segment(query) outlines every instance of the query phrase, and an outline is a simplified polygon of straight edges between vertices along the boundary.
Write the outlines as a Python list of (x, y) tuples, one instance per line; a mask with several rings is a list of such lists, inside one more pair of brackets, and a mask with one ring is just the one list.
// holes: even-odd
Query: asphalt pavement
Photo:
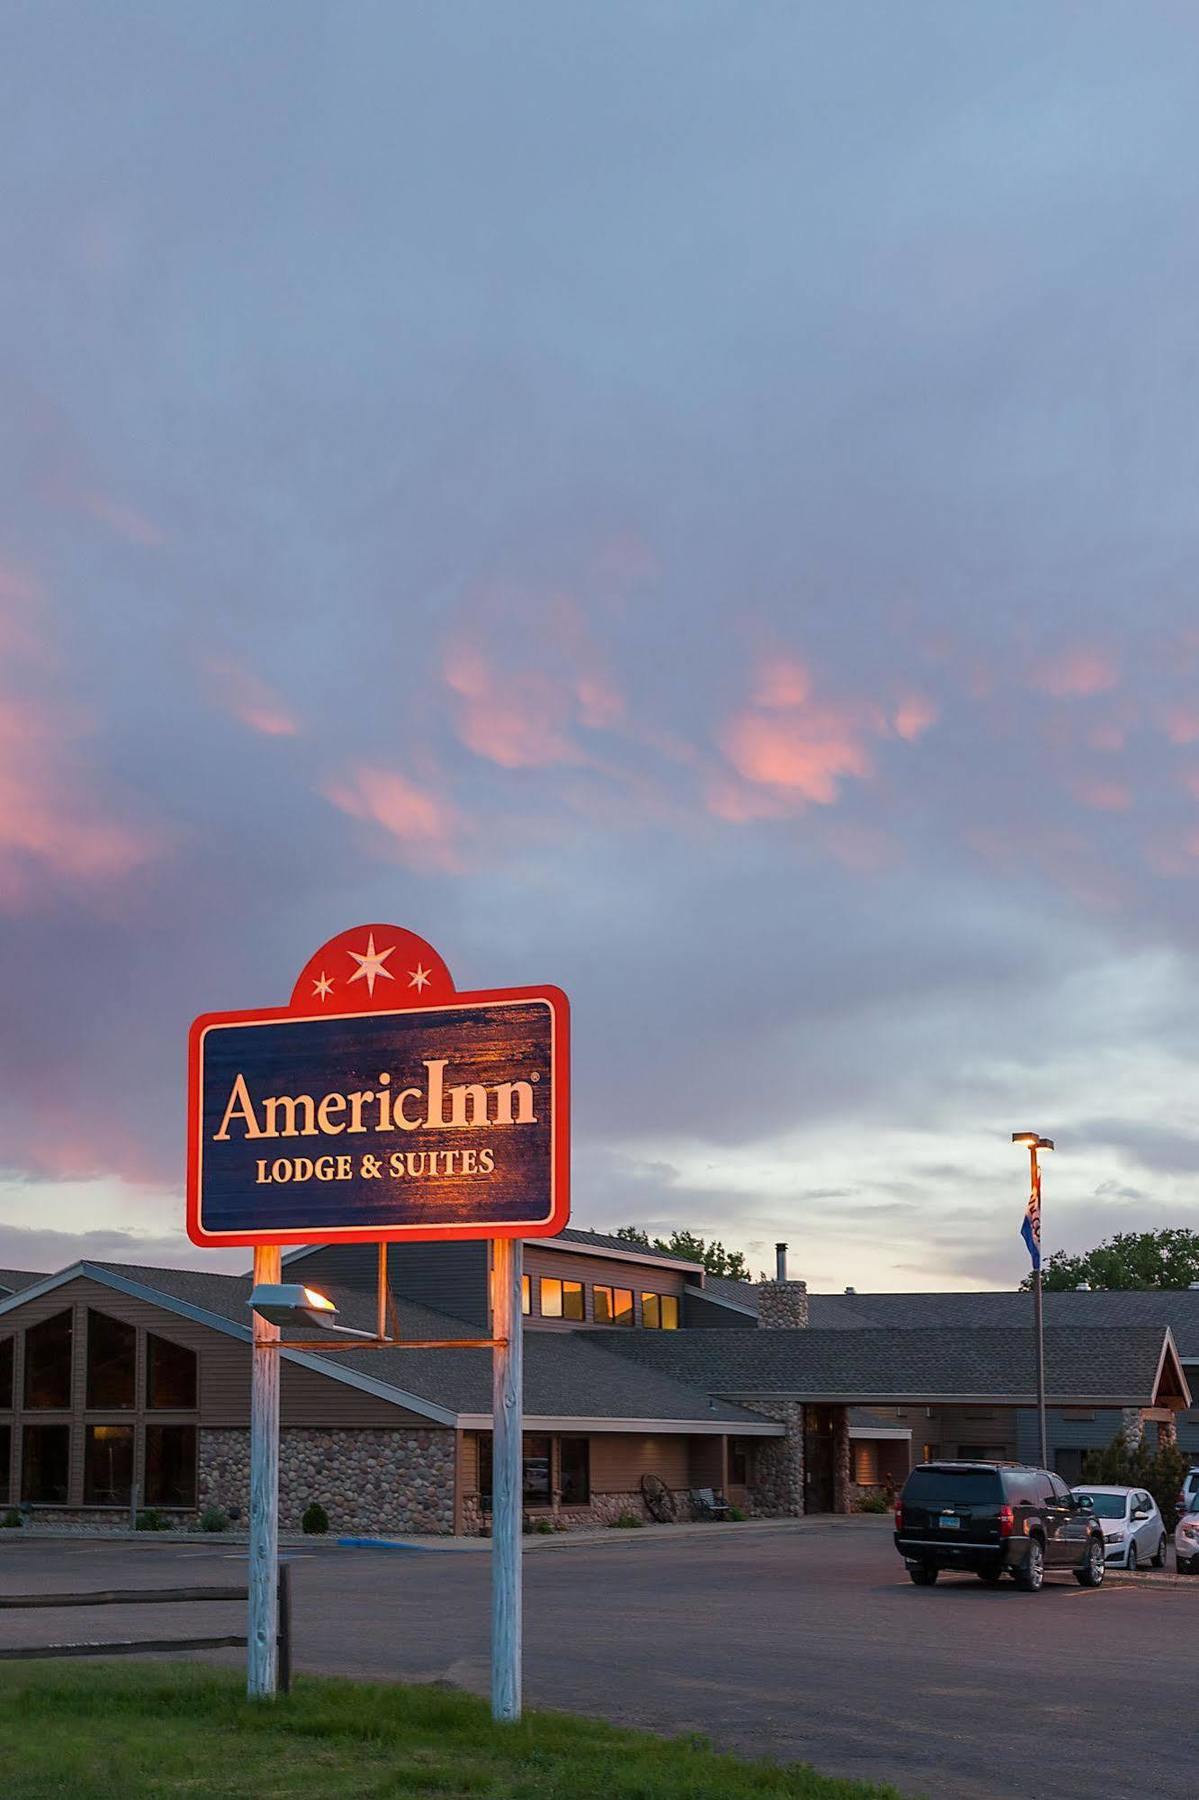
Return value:
[[(1193, 1800), (1199, 1788), (1194, 1751), (1192, 1649), (1199, 1612), (1199, 1581), (1170, 1585), (1127, 1580), (1092, 1593), (1059, 1575), (1036, 1595), (985, 1587), (972, 1577), (945, 1577), (931, 1590), (909, 1584), (883, 1521), (858, 1519), (672, 1535), (617, 1533), (525, 1558), (526, 1700), (666, 1733), (702, 1731), (719, 1747), (812, 1764), (827, 1772), (893, 1783), (905, 1794), (939, 1800)], [(486, 1555), (314, 1547), (292, 1550), (297, 1669), (385, 1679), (447, 1681), (485, 1694), (488, 1680), (488, 1559)], [(0, 1593), (215, 1584), (244, 1579), (245, 1550), (226, 1543), (102, 1544), (32, 1539), (0, 1546)], [(237, 1605), (0, 1612), (0, 1644), (211, 1634), (242, 1629)]]

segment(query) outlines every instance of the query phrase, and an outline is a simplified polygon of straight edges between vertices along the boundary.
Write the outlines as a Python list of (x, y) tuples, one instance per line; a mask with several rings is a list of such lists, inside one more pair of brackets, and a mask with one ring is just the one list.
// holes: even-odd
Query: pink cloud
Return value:
[(348, 815), (380, 830), (413, 864), (455, 872), (460, 866), (457, 848), (463, 820), (452, 803), (397, 770), (361, 764), (339, 778), (331, 779), (320, 788), (324, 797)]
[(939, 715), (936, 705), (927, 697), (912, 693), (901, 702), (895, 713), (894, 728), (898, 736), (908, 742), (913, 742), (925, 733), (936, 721)]
[(1132, 792), (1127, 783), (1116, 780), (1084, 779), (1076, 783), (1073, 790), (1077, 799), (1086, 806), (1099, 811), (1125, 811), (1132, 805)]
[(790, 715), (772, 716), (746, 711), (730, 720), (722, 735), (721, 745), (737, 772), (746, 780), (793, 793), (817, 804), (831, 804), (838, 798), (838, 782), (846, 777), (866, 778), (873, 767), (855, 711), (828, 706), (810, 706)]
[(1163, 716), (1163, 727), (1170, 742), (1180, 746), (1186, 746), (1199, 741), (1199, 708), (1182, 705), (1177, 705), (1168, 709)]
[(282, 699), (261, 679), (229, 660), (214, 659), (207, 664), (208, 673), (219, 702), (236, 719), (250, 729), (268, 736), (296, 736), (300, 729), (298, 719)]
[(1120, 676), (1116, 662), (1107, 652), (1096, 647), (1079, 646), (1038, 662), (1030, 674), (1030, 685), (1051, 696), (1062, 698), (1083, 698), (1106, 692), (1117, 686)]
[(812, 681), (808, 668), (798, 659), (784, 656), (770, 659), (760, 670), (753, 701), (756, 706), (771, 709), (787, 709), (804, 705), (810, 696)]

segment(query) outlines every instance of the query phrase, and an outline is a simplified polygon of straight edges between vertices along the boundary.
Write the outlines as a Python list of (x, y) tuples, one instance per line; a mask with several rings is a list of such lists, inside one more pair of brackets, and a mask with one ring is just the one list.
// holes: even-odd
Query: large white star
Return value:
[(349, 979), (350, 984), (362, 978), (366, 981), (369, 995), (373, 996), (374, 983), (377, 978), (394, 979), (393, 974), (382, 966), (387, 958), (394, 953), (395, 946), (376, 952), (372, 931), (365, 953), (347, 952), (360, 966)]
[(418, 962), (417, 968), (410, 972), (410, 987), (416, 988), (418, 992), (422, 992), (424, 987), (428, 984), (431, 977), (431, 971), (427, 970)]

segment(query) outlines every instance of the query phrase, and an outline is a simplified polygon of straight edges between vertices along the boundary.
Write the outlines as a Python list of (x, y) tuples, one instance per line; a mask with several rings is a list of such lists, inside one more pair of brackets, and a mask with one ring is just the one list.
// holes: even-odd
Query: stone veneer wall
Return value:
[[(307, 1504), (318, 1501), (328, 1513), (331, 1531), (453, 1533), (454, 1526), (455, 1438), (452, 1430), (433, 1427), (384, 1430), (292, 1428), (280, 1432), (280, 1528), (296, 1532)], [(245, 1521), (249, 1510), (249, 1433), (238, 1429), (202, 1429), (199, 1450), (198, 1510), (212, 1504), (238, 1507)]]
[[(653, 1523), (639, 1489), (623, 1492), (593, 1493), (588, 1506), (561, 1507), (555, 1512), (549, 1508), (541, 1508), (524, 1514), (526, 1529), (536, 1529), (543, 1521), (558, 1531), (588, 1530), (611, 1525), (624, 1514), (631, 1513), (644, 1523)], [(465, 1535), (479, 1535), (483, 1533), (486, 1521), (477, 1495), (466, 1495), (463, 1501), (463, 1530)], [(685, 1512), (680, 1508), (680, 1519), (685, 1519)]]
[(783, 1438), (758, 1440), (755, 1447), (753, 1483), (749, 1490), (750, 1509), (754, 1517), (801, 1516), (804, 1511), (804, 1407), (802, 1403), (755, 1396), (749, 1402), (755, 1411), (782, 1422), (787, 1429)]
[(809, 1301), (805, 1282), (796, 1280), (774, 1280), (760, 1283), (757, 1288), (758, 1310), (758, 1326), (764, 1329), (807, 1329), (809, 1322)]

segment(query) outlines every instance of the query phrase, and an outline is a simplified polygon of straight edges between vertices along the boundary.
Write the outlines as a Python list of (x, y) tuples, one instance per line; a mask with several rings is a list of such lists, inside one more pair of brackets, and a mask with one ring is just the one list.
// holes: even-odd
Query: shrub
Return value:
[(1175, 1445), (1167, 1444), (1152, 1452), (1143, 1439), (1131, 1448), (1119, 1434), (1105, 1450), (1086, 1452), (1083, 1464), (1083, 1482), (1144, 1488), (1153, 1496), (1167, 1528), (1172, 1528), (1176, 1518), (1176, 1499), (1191, 1461)]
[(24, 1522), (20, 1512), (16, 1507), (9, 1507), (0, 1521), (0, 1527), (8, 1529), (22, 1528)]
[(875, 1491), (863, 1493), (859, 1496), (857, 1509), (860, 1513), (880, 1515), (888, 1513), (891, 1509), (885, 1494)]
[(626, 1510), (610, 1523), (612, 1529), (632, 1529), (643, 1528), (644, 1520), (634, 1513)]
[(739, 1506), (731, 1505), (726, 1516), (728, 1520), (735, 1522), (742, 1522), (747, 1518), (745, 1513)]
[(306, 1508), (302, 1516), (301, 1527), (304, 1534), (311, 1535), (322, 1535), (329, 1531), (329, 1520), (327, 1512), (321, 1504), (312, 1501)]
[(158, 1508), (149, 1508), (139, 1513), (136, 1520), (136, 1530), (141, 1531), (150, 1531), (155, 1532), (171, 1529), (171, 1522)]
[(199, 1523), (200, 1529), (205, 1532), (218, 1533), (225, 1531), (229, 1523), (229, 1517), (220, 1506), (214, 1504), (206, 1507), (200, 1516)]

